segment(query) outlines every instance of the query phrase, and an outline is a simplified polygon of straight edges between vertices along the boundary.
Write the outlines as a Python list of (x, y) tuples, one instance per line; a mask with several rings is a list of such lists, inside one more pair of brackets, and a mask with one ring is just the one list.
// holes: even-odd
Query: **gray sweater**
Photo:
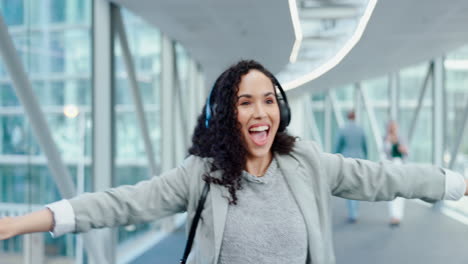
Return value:
[(257, 263), (282, 264), (286, 263), (301, 264), (306, 263), (307, 251), (307, 232), (304, 220), (280, 170), (275, 159), (273, 159), (267, 171), (263, 177), (257, 177), (243, 171), (243, 188), (237, 192), (238, 200), (236, 205), (229, 205), (220, 253), (219, 264), (242, 264)]

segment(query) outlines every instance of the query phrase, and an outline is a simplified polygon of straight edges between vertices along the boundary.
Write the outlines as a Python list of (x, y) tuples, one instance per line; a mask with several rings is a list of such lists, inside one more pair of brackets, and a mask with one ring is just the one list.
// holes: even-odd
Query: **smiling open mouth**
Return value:
[(259, 146), (261, 146), (266, 145), (270, 128), (270, 127), (266, 125), (261, 125), (263, 126), (258, 126), (252, 127), (249, 129), (249, 133), (250, 137), (255, 144)]

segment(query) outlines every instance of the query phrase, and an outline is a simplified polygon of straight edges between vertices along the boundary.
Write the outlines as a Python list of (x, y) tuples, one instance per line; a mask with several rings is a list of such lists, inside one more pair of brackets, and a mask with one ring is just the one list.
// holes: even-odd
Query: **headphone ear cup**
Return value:
[(289, 125), (291, 117), (290, 112), (290, 110), (288, 105), (282, 98), (278, 100), (280, 113), (280, 123), (279, 125), (278, 132), (284, 132), (287, 126)]
[(209, 103), (208, 101), (205, 107), (205, 127), (208, 128), (209, 128), (209, 125), (211, 117), (211, 109)]
[[(211, 98), (213, 91), (215, 87), (215, 85), (213, 85), (212, 89), (211, 89), (206, 101), (205, 110), (205, 127), (208, 128), (209, 128), (210, 121), (214, 112), (211, 105)], [(214, 108), (216, 107), (216, 103), (213, 107)]]
[(272, 77), (272, 78), (277, 89), (276, 95), (279, 108), (280, 112), (280, 123), (278, 128), (278, 132), (284, 132), (289, 124), (291, 119), (291, 113), (287, 98), (285, 93), (277, 79), (273, 76)]

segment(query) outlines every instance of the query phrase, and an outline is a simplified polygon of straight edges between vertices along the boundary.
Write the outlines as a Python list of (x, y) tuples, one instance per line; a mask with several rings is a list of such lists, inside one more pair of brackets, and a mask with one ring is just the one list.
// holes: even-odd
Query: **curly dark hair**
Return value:
[[(223, 173), (221, 179), (213, 177), (208, 173), (202, 176), (206, 182), (221, 185), (227, 188), (231, 196), (229, 204), (237, 204), (236, 190), (241, 189), (241, 174), (246, 165), (247, 150), (241, 136), (241, 125), (237, 119), (237, 95), (241, 78), (252, 70), (257, 70), (263, 73), (275, 83), (273, 75), (258, 62), (251, 60), (242, 60), (236, 64), (232, 65), (217, 78), (211, 92), (210, 101), (212, 112), (212, 116), (209, 122), (208, 129), (205, 124), (206, 118), (205, 105), (198, 119), (192, 138), (192, 144), (188, 153), (196, 156), (213, 158), (213, 162), (211, 165), (211, 172), (222, 169)], [(276, 134), (272, 147), (272, 152), (282, 154), (287, 154), (292, 151), (296, 138), (283, 131)]]

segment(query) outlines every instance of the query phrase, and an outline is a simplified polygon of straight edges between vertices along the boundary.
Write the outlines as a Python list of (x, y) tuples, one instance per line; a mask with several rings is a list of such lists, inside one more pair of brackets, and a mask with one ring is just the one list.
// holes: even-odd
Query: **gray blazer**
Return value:
[[(307, 228), (308, 244), (308, 263), (320, 264), (335, 263), (333, 248), (331, 224), (331, 195), (352, 199), (372, 201), (391, 200), (398, 196), (409, 198), (423, 198), (431, 200), (443, 199), (445, 179), (443, 171), (432, 166), (410, 165), (396, 165), (389, 163), (376, 163), (364, 160), (345, 158), (341, 155), (321, 152), (315, 143), (308, 141), (298, 141), (292, 153), (285, 155), (276, 155), (278, 164), (301, 211)], [(188, 211), (187, 227), (191, 224), (204, 183), (200, 177), (210, 169), (210, 159), (190, 155), (180, 166), (151, 179), (132, 186), (121, 186), (104, 192), (84, 194), (70, 200), (76, 216), (76, 232), (85, 232), (92, 228), (110, 227), (154, 220), (180, 212)], [(208, 196), (188, 263), (218, 263), (219, 256), (228, 207), (228, 193), (226, 188), (213, 184)], [(221, 172), (217, 171), (211, 174), (216, 177), (221, 177)]]
[(354, 122), (350, 121), (339, 131), (337, 138), (335, 148), (335, 153), (341, 153), (343, 156), (348, 157), (364, 159), (367, 159), (367, 146), (365, 134), (363, 129)]

